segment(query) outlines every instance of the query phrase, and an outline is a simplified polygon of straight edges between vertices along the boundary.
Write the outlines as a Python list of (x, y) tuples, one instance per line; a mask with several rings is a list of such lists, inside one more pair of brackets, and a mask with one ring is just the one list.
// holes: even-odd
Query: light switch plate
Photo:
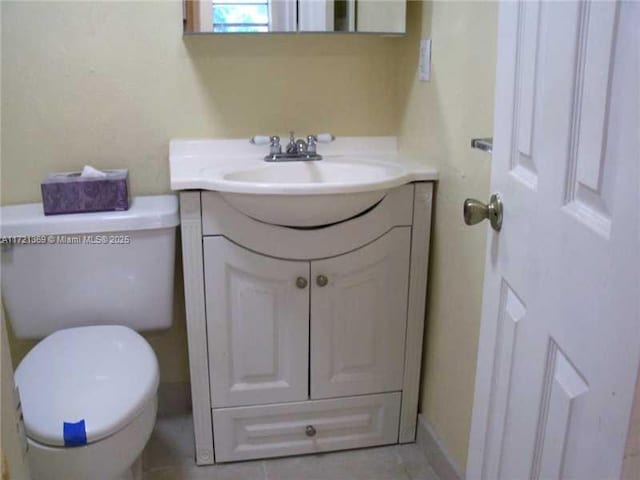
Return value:
[(431, 73), (431, 38), (425, 38), (420, 41), (419, 73), (419, 77), (420, 81), (430, 81)]

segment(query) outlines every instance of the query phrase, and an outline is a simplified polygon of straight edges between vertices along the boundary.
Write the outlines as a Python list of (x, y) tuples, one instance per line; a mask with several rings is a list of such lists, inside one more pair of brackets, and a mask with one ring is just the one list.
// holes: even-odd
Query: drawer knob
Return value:
[(323, 287), (327, 285), (328, 281), (327, 277), (323, 275), (318, 275), (316, 279), (316, 282), (318, 286)]
[(297, 277), (296, 281), (296, 285), (299, 289), (303, 289), (307, 287), (307, 279), (303, 277)]
[(308, 425), (305, 429), (305, 432), (308, 437), (312, 437), (316, 435), (316, 430), (312, 425)]

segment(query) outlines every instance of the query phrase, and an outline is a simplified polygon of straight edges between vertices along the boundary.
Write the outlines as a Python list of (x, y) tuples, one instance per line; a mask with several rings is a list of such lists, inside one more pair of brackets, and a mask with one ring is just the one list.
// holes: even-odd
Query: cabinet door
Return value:
[(208, 346), (212, 407), (219, 407), (302, 400), (308, 399), (309, 270), (309, 263), (280, 260), (256, 254), (236, 245), (222, 237), (204, 238), (204, 255)]
[(311, 263), (312, 288), (311, 299), (311, 399), (401, 390), (403, 382), (404, 354), (407, 308), (410, 246), (410, 226), (394, 229), (369, 245), (348, 254)]

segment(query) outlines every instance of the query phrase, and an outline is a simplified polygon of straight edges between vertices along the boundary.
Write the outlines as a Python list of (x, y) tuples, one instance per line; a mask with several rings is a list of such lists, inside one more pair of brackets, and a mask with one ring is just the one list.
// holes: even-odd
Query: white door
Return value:
[(205, 237), (204, 242), (204, 259), (206, 308), (211, 395), (212, 407), (222, 407), (302, 400), (308, 399), (309, 262), (280, 260), (256, 254), (236, 245), (223, 237)]
[(492, 191), (501, 195), (504, 205), (504, 219), (501, 232), (488, 231), (484, 299), (467, 475), (468, 479), (613, 479), (619, 477), (640, 355), (640, 240), (638, 235), (640, 106), (639, 49), (640, 4), (633, 2), (505, 2), (500, 9), (492, 181)]
[(411, 227), (398, 227), (365, 247), (344, 255), (311, 263), (311, 395), (312, 399), (395, 391), (401, 390), (403, 384), (404, 350), (407, 310), (410, 240)]

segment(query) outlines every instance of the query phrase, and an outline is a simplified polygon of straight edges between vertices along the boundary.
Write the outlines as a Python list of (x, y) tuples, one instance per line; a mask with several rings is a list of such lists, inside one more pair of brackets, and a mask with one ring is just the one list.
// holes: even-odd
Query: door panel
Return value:
[[(311, 398), (323, 398), (398, 390), (402, 389), (407, 306), (410, 241), (410, 227), (401, 227), (393, 230), (371, 244), (348, 254), (311, 263)], [(317, 280), (322, 276), (327, 278), (326, 286)]]
[(204, 238), (204, 253), (208, 339), (212, 406), (218, 407), (302, 400), (308, 397), (308, 364), (309, 286), (296, 285), (299, 277), (308, 284), (309, 262), (285, 261), (259, 255), (244, 249), (221, 237)]
[(489, 231), (485, 276), (485, 286), (467, 479), (558, 478), (600, 479), (619, 477), (640, 355), (639, 288), (640, 281), (639, 194), (639, 43), (640, 5), (634, 2), (569, 2), (506, 2), (501, 5), (495, 109), (492, 190), (503, 196), (504, 218), (501, 232)]

